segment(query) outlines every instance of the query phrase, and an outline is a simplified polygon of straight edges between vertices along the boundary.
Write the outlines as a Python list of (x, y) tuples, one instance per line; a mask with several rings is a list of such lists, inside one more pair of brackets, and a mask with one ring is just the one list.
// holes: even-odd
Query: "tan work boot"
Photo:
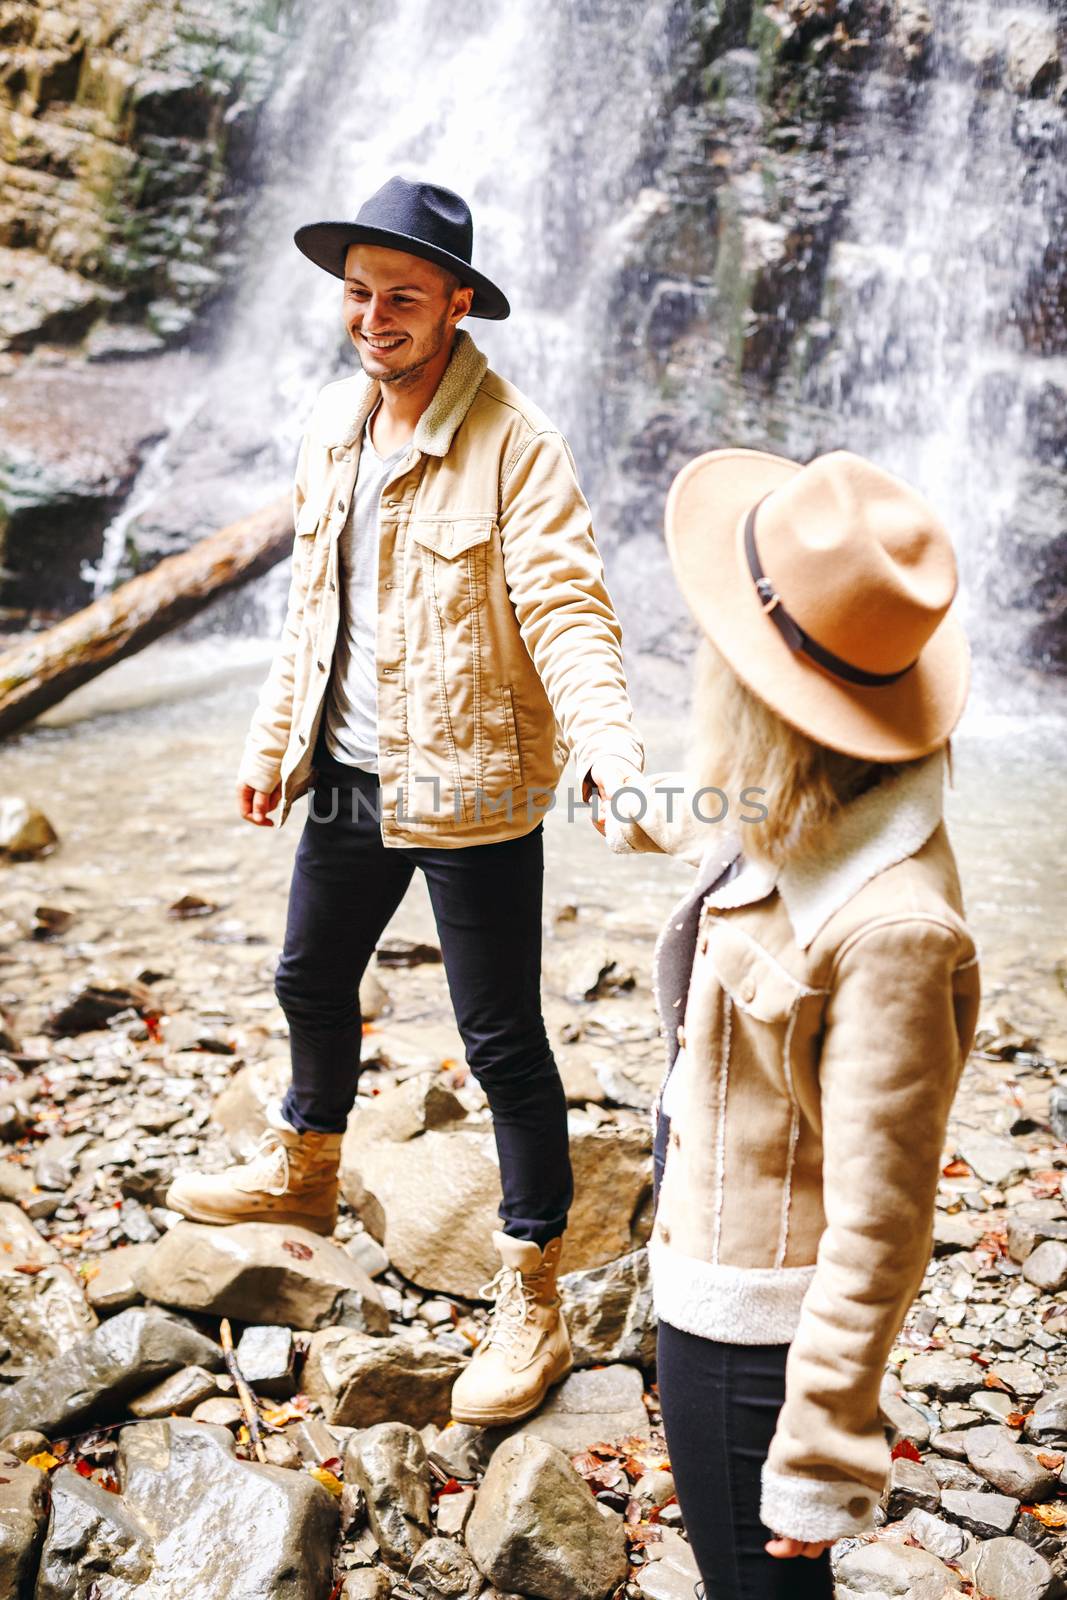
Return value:
[(177, 1173), (166, 1193), (165, 1205), (193, 1221), (210, 1224), (232, 1224), (254, 1221), (274, 1222), (301, 1226), (328, 1236), (336, 1227), (338, 1179), (342, 1135), (297, 1131), (283, 1117), (278, 1101), (267, 1105), (268, 1127), (250, 1161), (215, 1174)]
[(544, 1247), (494, 1231), (493, 1240), (503, 1264), (496, 1276), (479, 1291), (494, 1300), (488, 1330), (470, 1362), (452, 1386), (451, 1407), (453, 1420), (485, 1426), (515, 1421), (538, 1409), (549, 1387), (564, 1378), (574, 1365), (570, 1342), (557, 1291), (557, 1275), (562, 1239), (557, 1237)]

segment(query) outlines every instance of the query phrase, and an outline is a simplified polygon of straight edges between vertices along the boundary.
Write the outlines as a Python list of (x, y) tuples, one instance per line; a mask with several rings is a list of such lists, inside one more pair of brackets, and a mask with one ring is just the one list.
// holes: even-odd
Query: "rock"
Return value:
[(928, 1420), (899, 1394), (884, 1389), (880, 1398), (880, 1406), (884, 1417), (895, 1430), (898, 1437), (909, 1440), (918, 1447), (924, 1447), (929, 1443), (931, 1430)]
[(961, 1528), (921, 1509), (913, 1509), (903, 1518), (903, 1524), (927, 1551), (945, 1561), (956, 1561), (973, 1541), (970, 1535)]
[(464, 1488), (456, 1492), (439, 1494), (436, 1503), (436, 1525), (438, 1533), (446, 1537), (457, 1538), (461, 1537), (474, 1504), (475, 1492), (473, 1488)]
[(432, 1533), (430, 1514), (430, 1476), (424, 1443), (415, 1429), (398, 1422), (386, 1422), (365, 1429), (351, 1438), (345, 1452), (345, 1480), (358, 1483), (365, 1496), (369, 1525), (381, 1549), (382, 1559), (394, 1569), (405, 1571)]
[(377, 949), (377, 960), (379, 965), (388, 968), (409, 968), (417, 965), (430, 964), (440, 964), (443, 959), (440, 947), (426, 942), (415, 941), (393, 936), (380, 940)]
[(135, 1281), (138, 1273), (146, 1262), (153, 1248), (151, 1244), (134, 1244), (102, 1253), (93, 1264), (95, 1270), (87, 1282), (87, 1299), (100, 1316), (108, 1316), (143, 1302), (143, 1297)]
[(1026, 1437), (1042, 1445), (1067, 1445), (1067, 1388), (1059, 1388), (1050, 1391), (1037, 1401), (1026, 1424)]
[(235, 1352), (238, 1365), (244, 1378), (256, 1392), (275, 1398), (286, 1398), (292, 1395), (296, 1386), (295, 1375), (296, 1352), (292, 1331), (286, 1327), (266, 1325), (246, 1327)]
[(564, 1454), (543, 1440), (521, 1436), (502, 1443), (492, 1458), (467, 1527), (467, 1547), (484, 1576), (499, 1588), (538, 1596), (545, 1600), (603, 1600), (626, 1578), (628, 1567), (622, 1519), (601, 1517), (588, 1488)]
[(104, 1323), (62, 1353), (0, 1395), (0, 1435), (31, 1426), (52, 1437), (72, 1431), (91, 1421), (109, 1421), (122, 1414), (126, 1400), (175, 1370), (195, 1364), (215, 1369), (223, 1364), (221, 1350), (207, 1338), (161, 1310), (153, 1307), (129, 1309)]
[(107, 1600), (124, 1600), (152, 1581), (153, 1561), (147, 1533), (119, 1497), (65, 1466), (56, 1470), (51, 1479), (52, 1510), (42, 1551), (34, 1600), (93, 1600), (101, 1591), (101, 1575), (105, 1580)]
[(469, 1424), (449, 1422), (436, 1435), (428, 1447), (430, 1455), (439, 1468), (460, 1481), (473, 1481), (482, 1475), (491, 1457), (493, 1446), (485, 1429)]
[(690, 1546), (679, 1533), (663, 1524), (658, 1524), (659, 1539), (646, 1545), (647, 1564), (636, 1572), (638, 1591), (649, 1600), (692, 1600), (693, 1596), (701, 1593), (701, 1576)]
[(529, 1418), (505, 1428), (489, 1430), (490, 1441), (521, 1434), (553, 1444), (569, 1455), (585, 1450), (599, 1441), (612, 1443), (631, 1436), (649, 1437), (650, 1427), (643, 1401), (643, 1378), (636, 1368), (614, 1365), (607, 1367), (573, 1372), (560, 1384), (550, 1390), (541, 1408)]
[(935, 1512), (940, 1506), (940, 1488), (929, 1467), (902, 1457), (893, 1460), (882, 1502), (890, 1522), (900, 1519), (913, 1509)]
[[(1051, 1089), (1049, 1099), (1049, 1119), (1054, 1138), (1061, 1143), (1067, 1143), (1067, 1083), (1060, 1082)], [(1057, 1237), (1067, 1237), (1067, 1232), (1065, 1232)], [(1067, 428), (1067, 414), (1063, 420)], [(1067, 1222), (1061, 1225), (1067, 1230)], [(1067, 403), (1063, 408), (1067, 413)]]
[(964, 1131), (957, 1138), (958, 1153), (984, 1183), (1005, 1188), (1018, 1181), (1028, 1173), (1028, 1167), (1024, 1152), (1010, 1140), (989, 1134)]
[(242, 1404), (237, 1398), (221, 1395), (215, 1395), (199, 1402), (191, 1413), (193, 1422), (208, 1424), (223, 1428), (236, 1428), (244, 1421), (244, 1412)]
[[(412, 1081), (385, 1093), (350, 1119), (342, 1151), (341, 1181), (343, 1193), (384, 1246), (392, 1263), (405, 1278), (431, 1291), (474, 1298), (500, 1266), (490, 1237), (499, 1224), (500, 1185), (494, 1138), (487, 1124), (471, 1121), (444, 1128), (429, 1120), (446, 1115), (448, 1090), (437, 1084), (437, 1110), (431, 1105), (424, 1083), (421, 1101)], [(569, 1220), (563, 1260), (568, 1272), (583, 1271), (617, 1259), (643, 1244), (648, 1232), (647, 1204), (650, 1194), (650, 1136), (645, 1125), (575, 1130), (570, 1139), (576, 1198)]]
[(393, 1591), (392, 1581), (380, 1568), (365, 1568), (349, 1572), (345, 1579), (341, 1589), (340, 1600), (388, 1600)]
[(933, 1230), (933, 1255), (938, 1258), (947, 1254), (971, 1250), (981, 1236), (983, 1228), (980, 1218), (966, 1212), (955, 1214), (938, 1211), (935, 1215)]
[(341, 1247), (307, 1229), (267, 1223), (245, 1223), (222, 1228), (181, 1221), (161, 1239), (138, 1272), (137, 1283), (147, 1299), (180, 1309), (310, 1330), (335, 1325), (382, 1333), (388, 1332), (389, 1318), (378, 1289)]
[(981, 1544), (977, 1551), (973, 1569), (977, 1588), (985, 1600), (1044, 1600), (1052, 1594), (1060, 1592), (1058, 1580), (1048, 1561), (1038, 1552), (1014, 1538), (993, 1538)]
[(1038, 1245), (1047, 1240), (1067, 1241), (1067, 1221), (1052, 1219), (1040, 1219), (1014, 1215), (1009, 1215), (1007, 1226), (1008, 1253), (1012, 1259), (1019, 1263), (1024, 1263)]
[(945, 1516), (983, 1539), (996, 1537), (1010, 1533), (1017, 1519), (1019, 1506), (1015, 1499), (999, 1493), (981, 1493), (951, 1490), (942, 1490), (942, 1510)]
[(1047, 94), (1060, 79), (1062, 66), (1059, 55), (1055, 21), (1051, 17), (1047, 20), (1016, 19), (1005, 28), (1006, 53), (1005, 76), (1009, 87), (1019, 94), (1037, 96)]
[(893, 1541), (884, 1540), (853, 1547), (837, 1561), (835, 1594), (839, 1600), (876, 1600), (889, 1600), (893, 1597), (905, 1597), (909, 1600), (943, 1600), (946, 1595), (963, 1591), (959, 1576), (928, 1551)]
[(910, 1356), (905, 1362), (900, 1375), (902, 1385), (905, 1390), (920, 1389), (936, 1395), (943, 1400), (960, 1400), (968, 1398), (974, 1389), (979, 1370), (971, 1360), (945, 1353), (935, 1351)]
[(1036, 1287), (1047, 1293), (1057, 1293), (1067, 1285), (1067, 1242), (1060, 1240), (1047, 1240), (1037, 1246), (1023, 1263), (1022, 1276)]
[(34, 1455), (49, 1449), (49, 1440), (42, 1434), (34, 1430), (24, 1430), (11, 1433), (0, 1440), (0, 1453), (14, 1456), (23, 1462), (27, 1461)]
[(360, 1231), (344, 1244), (344, 1248), (360, 1268), (373, 1280), (389, 1269), (390, 1263), (387, 1253), (368, 1231)]
[(322, 1405), (327, 1421), (362, 1428), (393, 1419), (419, 1428), (429, 1423), (445, 1424), (450, 1415), (451, 1388), (467, 1361), (431, 1339), (377, 1338), (339, 1328), (327, 1328), (313, 1335), (303, 1374), (303, 1388)]
[(131, 1008), (141, 1014), (152, 1009), (153, 1002), (150, 989), (139, 983), (125, 983), (118, 979), (100, 978), (78, 984), (70, 992), (65, 1000), (51, 1010), (42, 1023), (42, 1031), (58, 1038), (104, 1028), (109, 1019)]
[[(943, 1493), (947, 1489), (979, 1493), (987, 1488), (985, 1480), (962, 1461), (943, 1457), (936, 1454), (931, 1454), (924, 1458), (924, 1463), (931, 1471), (937, 1480)], [(933, 1446), (934, 1450), (939, 1449), (936, 1437)]]
[(18, 1206), (0, 1201), (0, 1341), (9, 1348), (0, 1367), (9, 1377), (17, 1377), (63, 1352), (96, 1326), (98, 1321), (76, 1276), (63, 1264), (56, 1249), (44, 1239)]
[(429, 1600), (477, 1600), (483, 1589), (482, 1575), (464, 1548), (447, 1538), (435, 1537), (423, 1544), (411, 1564), (408, 1574), (408, 1583), (418, 1594), (427, 1596)]
[(289, 1060), (278, 1057), (251, 1063), (238, 1070), (212, 1104), (211, 1120), (225, 1132), (228, 1145), (236, 1158), (243, 1161), (249, 1158), (266, 1128), (266, 1109), (269, 1102), (284, 1095), (291, 1076)]
[(189, 1415), (204, 1402), (218, 1393), (217, 1378), (202, 1367), (190, 1366), (176, 1372), (132, 1398), (128, 1403), (128, 1410), (134, 1416), (143, 1420), (163, 1419), (173, 1414)]
[(633, 1486), (632, 1497), (644, 1507), (662, 1507), (675, 1496), (676, 1488), (675, 1482), (672, 1472), (662, 1469), (656, 1469), (643, 1474)]
[(656, 1364), (656, 1327), (647, 1252), (643, 1247), (607, 1264), (581, 1272), (570, 1272), (560, 1277), (559, 1288), (576, 1366), (580, 1367), (620, 1361), (650, 1369)]
[(934, 32), (934, 24), (927, 5), (921, 0), (893, 0), (889, 40), (909, 68), (923, 61), (930, 47)]
[(1049, 1498), (1056, 1490), (1057, 1474), (1042, 1466), (1032, 1451), (1016, 1441), (1010, 1429), (1001, 1426), (990, 1425), (973, 1428), (964, 1435), (967, 1460), (975, 1471), (1002, 1493), (1021, 1501), (1030, 1502)]
[(1033, 1364), (1024, 1360), (999, 1360), (989, 1370), (989, 1374), (1007, 1385), (1015, 1395), (1021, 1398), (1035, 1398), (1043, 1392), (1045, 1385), (1043, 1377)]
[(58, 844), (58, 836), (45, 814), (20, 796), (6, 795), (0, 797), (0, 854), (16, 860), (32, 858), (50, 854)]
[(32, 1593), (37, 1566), (37, 1556), (48, 1514), (49, 1485), (47, 1476), (37, 1468), (26, 1465), (17, 1454), (9, 1454), (0, 1447), (0, 1594), (13, 1600), (21, 1600)]

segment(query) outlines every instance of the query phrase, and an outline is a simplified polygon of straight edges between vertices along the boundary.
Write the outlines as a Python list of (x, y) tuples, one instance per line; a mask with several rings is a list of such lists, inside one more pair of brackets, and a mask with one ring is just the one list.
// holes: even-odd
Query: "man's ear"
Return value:
[(453, 324), (457, 325), (463, 318), (469, 314), (473, 302), (474, 294), (473, 288), (467, 287), (461, 287), (456, 293), (451, 313)]

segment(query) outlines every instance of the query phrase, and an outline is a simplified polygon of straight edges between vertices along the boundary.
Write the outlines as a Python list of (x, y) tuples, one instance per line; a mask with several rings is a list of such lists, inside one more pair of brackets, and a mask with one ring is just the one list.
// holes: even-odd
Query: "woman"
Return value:
[[(831, 1597), (830, 1543), (870, 1528), (891, 1458), (878, 1400), (886, 1358), (925, 1273), (946, 1120), (974, 1031), (979, 993), (975, 946), (964, 922), (956, 866), (941, 817), (945, 748), (966, 700), (969, 653), (950, 605), (957, 585), (951, 542), (927, 503), (904, 483), (855, 455), (838, 451), (804, 466), (758, 452), (725, 449), (693, 460), (674, 481), (667, 504), (667, 539), (676, 576), (704, 636), (696, 701), (698, 733), (687, 776), (705, 789), (685, 806), (663, 802), (669, 780), (641, 779), (638, 819), (609, 822), (612, 848), (673, 850), (700, 859), (696, 888), (674, 910), (657, 942), (653, 980), (671, 1059), (656, 1116), (657, 1211), (649, 1248), (659, 1326), (659, 1388), (679, 1502), (709, 1600)], [(712, 785), (729, 797), (737, 832), (703, 822), (721, 813)]]

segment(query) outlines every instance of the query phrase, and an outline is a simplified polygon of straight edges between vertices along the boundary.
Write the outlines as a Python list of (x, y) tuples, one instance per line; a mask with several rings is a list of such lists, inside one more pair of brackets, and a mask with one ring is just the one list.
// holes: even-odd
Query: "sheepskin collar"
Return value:
[[(442, 457), (447, 454), (455, 434), (474, 401), (488, 368), (488, 361), (465, 329), (459, 329), (456, 334), (451, 357), (437, 389), (417, 425), (412, 443), (415, 449), (425, 454)], [(361, 372), (351, 377), (329, 384), (320, 392), (311, 426), (317, 438), (327, 447), (349, 449), (357, 443), (380, 394), (380, 383)]]
[(941, 749), (876, 787), (844, 807), (827, 835), (826, 848), (813, 860), (786, 863), (777, 873), (757, 860), (746, 861), (742, 871), (705, 897), (707, 903), (719, 909), (755, 903), (777, 888), (782, 897), (799, 948), (807, 950), (829, 919), (875, 876), (918, 852), (926, 844), (942, 820), (945, 755)]

